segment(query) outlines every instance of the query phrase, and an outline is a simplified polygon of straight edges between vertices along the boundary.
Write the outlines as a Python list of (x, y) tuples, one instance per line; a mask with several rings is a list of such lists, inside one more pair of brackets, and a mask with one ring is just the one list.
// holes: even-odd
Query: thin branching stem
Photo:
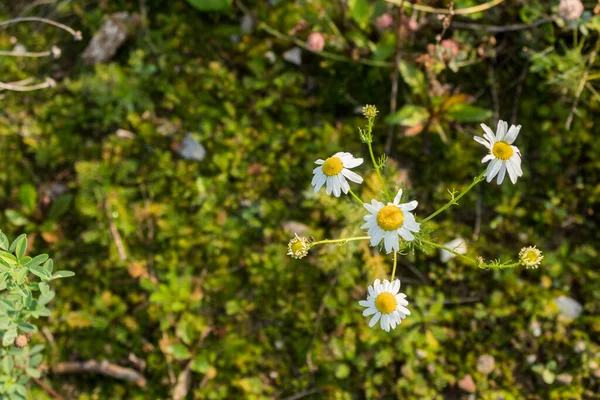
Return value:
[(345, 244), (345, 242), (355, 241), (362, 240), (368, 240), (372, 237), (368, 236), (362, 236), (358, 237), (355, 237), (338, 239), (330, 240), (323, 240), (314, 242), (310, 244), (310, 248), (316, 245), (325, 244), (332, 244), (341, 243)]

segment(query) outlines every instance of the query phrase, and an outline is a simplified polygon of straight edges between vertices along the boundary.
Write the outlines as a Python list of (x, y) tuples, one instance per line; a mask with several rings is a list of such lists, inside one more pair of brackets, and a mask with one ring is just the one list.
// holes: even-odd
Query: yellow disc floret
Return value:
[(322, 166), (322, 170), (325, 175), (330, 176), (334, 176), (339, 174), (342, 170), (344, 168), (341, 159), (337, 157), (329, 157)]
[(304, 257), (308, 254), (309, 246), (308, 240), (304, 237), (300, 237), (295, 233), (295, 237), (291, 239), (288, 245), (288, 255), (296, 259), (300, 259)]
[(375, 305), (378, 311), (384, 314), (388, 314), (396, 310), (397, 306), (397, 301), (394, 295), (388, 292), (383, 292), (377, 297), (375, 301)]
[(513, 153), (513, 151), (512, 146), (505, 142), (498, 142), (493, 145), (492, 151), (493, 155), (498, 159), (503, 160), (508, 160), (512, 157)]
[(404, 221), (404, 213), (397, 207), (393, 205), (388, 205), (379, 210), (377, 214), (377, 223), (383, 230), (388, 231), (393, 231), (399, 229), (402, 225)]
[(541, 251), (534, 246), (530, 247), (522, 248), (519, 254), (520, 262), (528, 268), (537, 268), (541, 262), (544, 257)]

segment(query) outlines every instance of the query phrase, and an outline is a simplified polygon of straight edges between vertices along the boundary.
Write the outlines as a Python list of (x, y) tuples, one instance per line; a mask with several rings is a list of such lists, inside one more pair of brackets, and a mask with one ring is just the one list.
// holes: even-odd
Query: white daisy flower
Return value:
[(521, 128), (521, 125), (516, 126), (512, 124), (509, 130), (507, 122), (499, 120), (496, 134), (487, 126), (482, 123), (481, 126), (485, 132), (484, 137), (474, 136), (474, 140), (488, 148), (490, 153), (482, 159), (482, 163), (491, 161), (488, 165), (485, 175), (488, 183), (494, 178), (498, 174), (497, 184), (501, 184), (507, 171), (512, 183), (516, 184), (517, 178), (523, 175), (521, 167), (521, 154), (518, 148), (512, 144), (517, 137)]
[(358, 301), (360, 305), (367, 308), (363, 312), (363, 316), (368, 316), (373, 315), (368, 326), (372, 327), (379, 321), (382, 329), (388, 332), (400, 324), (403, 318), (404, 319), (411, 313), (406, 307), (409, 302), (405, 299), (406, 295), (402, 293), (398, 293), (400, 288), (400, 281), (397, 279), (392, 282), (385, 280), (381, 283), (379, 279), (376, 279), (373, 285), (368, 287), (368, 295), (367, 300)]
[(418, 201), (412, 201), (408, 203), (399, 204), (403, 193), (401, 188), (397, 194), (393, 203), (384, 204), (376, 200), (372, 200), (370, 204), (365, 202), (364, 207), (371, 213), (363, 218), (367, 222), (360, 228), (368, 229), (368, 233), (371, 238), (371, 246), (377, 246), (384, 239), (386, 253), (390, 253), (392, 250), (399, 251), (400, 247), (399, 242), (399, 236), (406, 241), (411, 241), (415, 238), (412, 232), (419, 232), (420, 228), (420, 224), (416, 222), (414, 215), (410, 212), (417, 207)]
[(350, 189), (347, 179), (359, 184), (363, 182), (363, 178), (357, 174), (349, 170), (362, 164), (363, 158), (354, 158), (351, 153), (343, 152), (339, 152), (325, 160), (319, 159), (314, 163), (320, 165), (313, 170), (314, 176), (311, 185), (313, 186), (316, 193), (322, 186), (326, 184), (326, 192), (328, 195), (332, 193), (338, 198), (342, 192), (347, 194)]

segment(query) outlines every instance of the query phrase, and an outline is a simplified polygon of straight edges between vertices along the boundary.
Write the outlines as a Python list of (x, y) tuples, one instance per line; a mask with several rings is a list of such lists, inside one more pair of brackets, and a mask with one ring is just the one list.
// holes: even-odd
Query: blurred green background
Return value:
[[(81, 31), (83, 40), (76, 41), (66, 32), (38, 22), (0, 26), (0, 49), (42, 51), (58, 46), (60, 58), (0, 57), (0, 82), (53, 79), (57, 86), (30, 92), (0, 91), (0, 228), (12, 238), (27, 231), (31, 253), (50, 253), (58, 267), (75, 271), (76, 277), (58, 282), (52, 317), (32, 342), (47, 344), (44, 380), (66, 399), (164, 399), (178, 394), (191, 399), (442, 399), (592, 399), (600, 388), (600, 294), (599, 267), (600, 157), (597, 53), (600, 22), (591, 0), (584, 1), (585, 13), (571, 22), (559, 16), (558, 1), (506, 0), (483, 11), (443, 20), (442, 15), (365, 0), (263, 1), (24, 1), (10, 0), (0, 5), (0, 19), (30, 16), (50, 18)], [(381, 113), (375, 128), (375, 151), (391, 156), (384, 175), (395, 184), (405, 184), (419, 201), (417, 217), (423, 218), (448, 200), (447, 189), (464, 187), (481, 171), (484, 148), (472, 141), (481, 121), (494, 126), (499, 118), (524, 126), (516, 143), (523, 155), (524, 176), (514, 185), (479, 184), (460, 204), (434, 220), (435, 238), (440, 243), (464, 237), (471, 255), (515, 260), (521, 247), (536, 244), (546, 256), (539, 270), (482, 271), (455, 260), (442, 264), (437, 253), (411, 254), (400, 259), (399, 272), (413, 314), (391, 333), (369, 328), (358, 303), (374, 278), (389, 275), (391, 260), (361, 242), (315, 248), (308, 257), (297, 261), (286, 256), (288, 241), (296, 233), (321, 239), (356, 235), (364, 213), (348, 196), (338, 199), (311, 191), (313, 161), (343, 150), (368, 158), (356, 128), (364, 124), (359, 107), (376, 104)], [(103, 360), (136, 370), (148, 378), (145, 387), (96, 374), (58, 375), (50, 371), (57, 362)], [(113, 23), (127, 35), (112, 57), (96, 62), (82, 57), (92, 38), (117, 11), (129, 14)], [(357, 191), (368, 201), (379, 191), (372, 169), (366, 164), (356, 169), (366, 180)], [(303, 48), (311, 32), (321, 32), (325, 54)], [(477, 6), (478, 0), (456, 0), (454, 9)], [(429, 6), (448, 10), (450, 1), (426, 1)], [(34, 384), (31, 399), (47, 398), (47, 394)], [(397, 88), (397, 106), (389, 100)]]

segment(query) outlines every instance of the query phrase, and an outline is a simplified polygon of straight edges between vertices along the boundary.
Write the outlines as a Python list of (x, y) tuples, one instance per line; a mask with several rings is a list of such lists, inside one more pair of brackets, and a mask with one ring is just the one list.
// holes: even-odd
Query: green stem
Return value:
[(465, 260), (475, 265), (479, 264), (473, 259), (469, 257), (463, 255), (459, 253), (454, 250), (442, 245), (437, 244), (437, 243), (421, 239), (422, 242), (431, 246), (448, 251), (449, 252), (464, 260)]
[(462, 198), (466, 194), (478, 183), (484, 180), (484, 175), (486, 171), (484, 170), (480, 175), (475, 178), (472, 183), (457, 196), (452, 198), (449, 202), (420, 222), (425, 223), (433, 218), (453, 205), (457, 204), (458, 200)]
[(393, 265), (392, 276), (391, 274), (391, 279), (392, 283), (394, 281), (397, 264), (397, 253), (398, 252), (394, 251)]
[(362, 236), (358, 237), (355, 237), (339, 239), (331, 240), (323, 240), (311, 243), (310, 247), (321, 244), (326, 244), (343, 243), (351, 241), (364, 240), (369, 240), (371, 236)]
[(349, 192), (361, 205), (361, 206), (365, 204), (363, 202), (350, 188)]

